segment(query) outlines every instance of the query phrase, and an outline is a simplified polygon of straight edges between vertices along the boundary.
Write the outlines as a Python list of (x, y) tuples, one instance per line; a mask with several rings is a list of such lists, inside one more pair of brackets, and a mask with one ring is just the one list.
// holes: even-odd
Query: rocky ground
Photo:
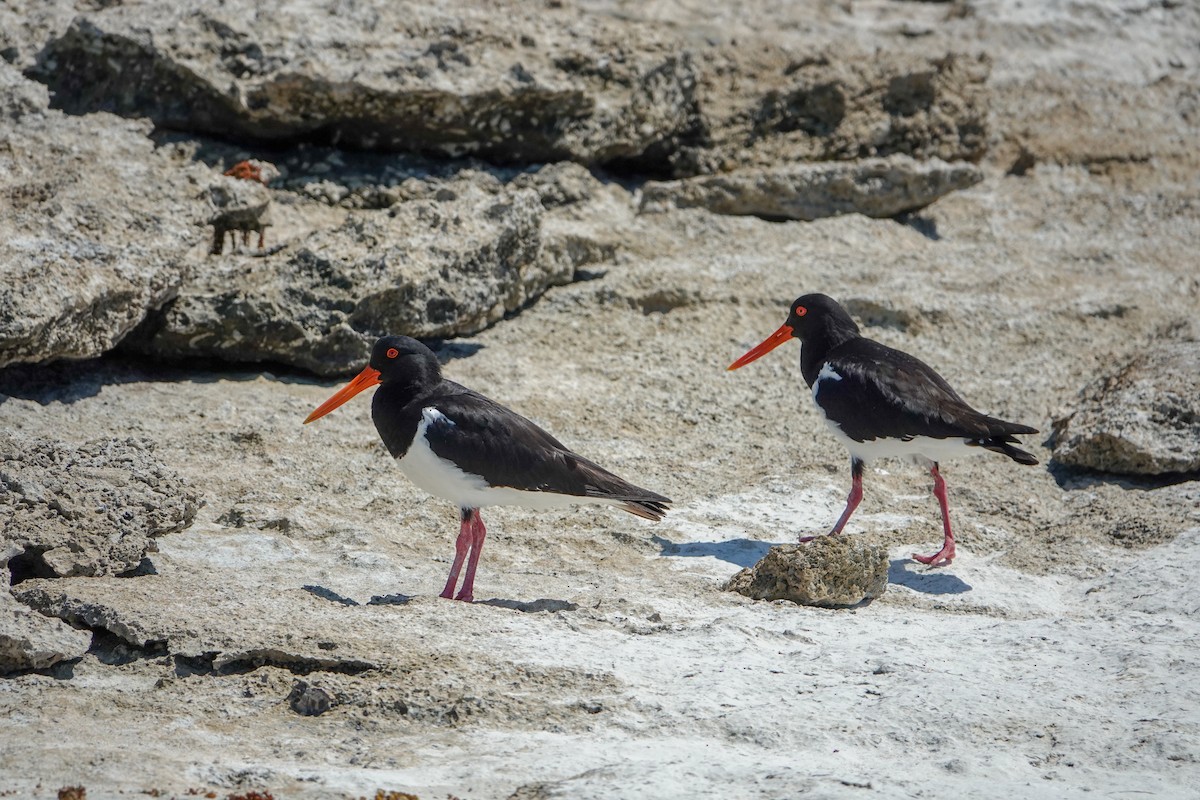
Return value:
[[(755, 2), (699, 9), (685, 2), (410, 3), (88, 2), (15, 0), (0, 7), (0, 458), (0, 758), (0, 796), (52, 798), (61, 786), (84, 785), (89, 796), (272, 793), (275, 798), (347, 798), (401, 790), (423, 798), (758, 797), (1190, 797), (1200, 792), (1200, 612), (1191, 583), (1200, 561), (1199, 221), (1200, 12), (1183, 2)], [(789, 300), (815, 290), (842, 300), (871, 336), (930, 362), (979, 409), (1041, 429), (1025, 441), (1039, 467), (989, 457), (944, 465), (960, 557), (933, 571), (908, 560), (942, 538), (928, 476), (906, 463), (879, 462), (866, 471), (866, 497), (847, 532), (888, 550), (888, 589), (870, 604), (839, 610), (751, 600), (722, 587), (772, 546), (829, 528), (849, 490), (848, 461), (811, 406), (792, 345), (731, 374), (724, 367), (782, 323)], [(308, 427), (300, 421), (360, 366), (372, 339), (386, 330), (433, 338), (448, 375), (525, 413), (579, 452), (676, 501), (659, 525), (614, 512), (491, 509), (474, 605), (438, 599), (457, 531), (455, 510), (409, 485), (387, 458), (362, 397)], [(276, 164), (264, 250), (251, 238), (211, 256), (214, 185), (247, 157)]]

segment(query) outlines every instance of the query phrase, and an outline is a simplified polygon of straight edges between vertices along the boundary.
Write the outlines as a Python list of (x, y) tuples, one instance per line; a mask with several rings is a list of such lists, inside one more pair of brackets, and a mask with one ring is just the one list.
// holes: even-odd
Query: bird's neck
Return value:
[(803, 340), (801, 354), (801, 366), (803, 378), (810, 389), (817, 379), (821, 370), (831, 351), (847, 342), (861, 338), (857, 326), (852, 321), (830, 320), (829, 324), (816, 328), (808, 333)]
[(427, 392), (428, 387), (421, 384), (389, 380), (379, 386), (372, 398), (372, 419), (382, 440), (393, 456), (398, 458), (403, 455), (412, 439), (414, 421), (400, 411)]

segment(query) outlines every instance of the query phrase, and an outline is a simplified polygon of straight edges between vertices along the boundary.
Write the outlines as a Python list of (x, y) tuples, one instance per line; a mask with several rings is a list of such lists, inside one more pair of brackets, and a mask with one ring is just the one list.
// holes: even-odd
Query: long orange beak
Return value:
[(759, 358), (792, 338), (794, 330), (791, 326), (784, 324), (763, 342), (753, 348), (728, 367), (727, 371), (735, 370)]
[(336, 393), (316, 409), (304, 420), (304, 424), (311, 422), (329, 413), (349, 400), (362, 391), (380, 383), (380, 372), (368, 366), (361, 372), (348, 384)]

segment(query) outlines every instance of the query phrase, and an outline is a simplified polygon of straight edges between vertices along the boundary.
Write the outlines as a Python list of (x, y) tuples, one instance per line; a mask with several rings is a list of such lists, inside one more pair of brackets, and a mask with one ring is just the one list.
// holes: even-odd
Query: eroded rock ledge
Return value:
[(30, 579), (120, 575), (139, 568), (147, 554), (156, 551), (155, 538), (190, 526), (200, 504), (199, 496), (177, 474), (156, 460), (148, 443), (132, 439), (97, 440), (80, 445), (28, 439), (0, 431), (0, 671), (46, 668), (62, 660), (79, 657), (89, 648), (91, 635), (39, 614), (13, 600), (8, 587)]

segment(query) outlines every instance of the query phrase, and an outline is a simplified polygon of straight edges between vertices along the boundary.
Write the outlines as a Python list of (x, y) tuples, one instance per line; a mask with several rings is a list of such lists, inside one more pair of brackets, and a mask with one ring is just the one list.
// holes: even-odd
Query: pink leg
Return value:
[(473, 520), (472, 529), (473, 537), (472, 546), (462, 587), (456, 599), (468, 602), (473, 602), (473, 581), (486, 534), (486, 529), (479, 512), (476, 508), (473, 512)]
[(861, 501), (863, 495), (862, 484), (863, 462), (857, 459), (852, 459), (852, 488), (847, 499), (847, 504), (841, 516), (831, 531), (831, 535), (840, 533), (856, 508)]
[(938, 466), (935, 462), (931, 469), (931, 473), (934, 478), (934, 495), (939, 500), (944, 530), (944, 542), (940, 551), (930, 556), (922, 556), (914, 553), (913, 558), (918, 561), (933, 566), (945, 566), (950, 564), (955, 556), (955, 542), (950, 524), (946, 489), (944, 481), (938, 470)]
[(453, 598), (455, 587), (461, 567), (472, 545), (472, 521), (477, 514), (477, 510), (471, 509), (463, 512), (459, 535), (456, 541), (456, 554), (444, 589), (440, 597), (448, 599)]
[(261, 251), (264, 249), (265, 241), (265, 228), (259, 230), (258, 243), (258, 250)]
[[(848, 496), (846, 507), (829, 535), (834, 535), (840, 533), (863, 497), (862, 484), (862, 477), (864, 462), (852, 457), (851, 463), (852, 469), (852, 488)], [(805, 536), (797, 540), (801, 543), (812, 541), (816, 536)]]

